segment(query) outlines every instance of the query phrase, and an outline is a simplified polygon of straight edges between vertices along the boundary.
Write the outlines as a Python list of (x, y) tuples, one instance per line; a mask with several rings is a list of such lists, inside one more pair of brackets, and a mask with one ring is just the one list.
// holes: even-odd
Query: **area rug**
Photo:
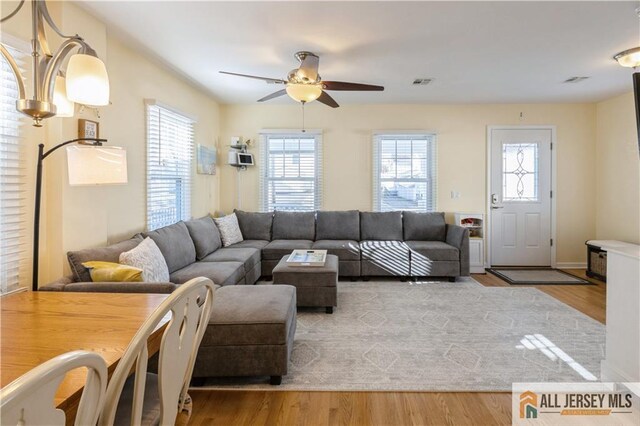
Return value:
[(575, 276), (561, 270), (548, 268), (487, 268), (486, 270), (504, 280), (512, 285), (594, 285), (588, 281)]
[(534, 382), (595, 381), (600, 375), (600, 360), (604, 358), (605, 329), (602, 324), (534, 288), (484, 287), (469, 277), (455, 283), (435, 282), (404, 283), (396, 281), (340, 282), (338, 286), (338, 306), (333, 315), (316, 310), (299, 310), (297, 318), (297, 328), (289, 373), (278, 387), (269, 385), (268, 378), (207, 380), (204, 389), (360, 391), (510, 391), (512, 382)]

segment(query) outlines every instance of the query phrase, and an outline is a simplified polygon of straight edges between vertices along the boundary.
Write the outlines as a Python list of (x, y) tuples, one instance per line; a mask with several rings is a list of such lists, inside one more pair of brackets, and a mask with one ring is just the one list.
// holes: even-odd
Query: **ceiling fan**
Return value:
[(286, 88), (273, 93), (258, 100), (259, 103), (276, 98), (284, 95), (288, 95), (293, 99), (304, 104), (316, 100), (333, 108), (339, 107), (338, 103), (325, 91), (383, 91), (385, 87), (381, 86), (348, 82), (330, 81), (323, 81), (318, 73), (319, 58), (316, 54), (306, 51), (299, 51), (294, 56), (300, 63), (300, 67), (290, 71), (286, 80), (282, 79), (262, 77), (250, 75), (221, 71), (219, 73), (261, 80), (274, 84), (285, 84)]

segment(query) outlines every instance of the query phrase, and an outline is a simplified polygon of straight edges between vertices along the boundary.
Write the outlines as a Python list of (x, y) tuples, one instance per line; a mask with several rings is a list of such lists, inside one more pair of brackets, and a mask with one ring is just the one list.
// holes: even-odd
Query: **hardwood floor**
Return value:
[[(218, 391), (190, 390), (193, 401), (193, 412), (190, 425), (500, 425), (511, 425), (511, 394), (507, 392), (460, 392), (456, 393), (414, 392), (309, 392), (277, 391)], [(603, 323), (605, 319), (606, 288), (604, 283), (587, 278), (582, 270), (568, 270), (572, 274), (588, 279), (596, 284), (592, 286), (543, 285), (533, 286), (595, 319)], [(491, 274), (473, 274), (476, 280), (486, 286), (509, 286), (506, 282)]]

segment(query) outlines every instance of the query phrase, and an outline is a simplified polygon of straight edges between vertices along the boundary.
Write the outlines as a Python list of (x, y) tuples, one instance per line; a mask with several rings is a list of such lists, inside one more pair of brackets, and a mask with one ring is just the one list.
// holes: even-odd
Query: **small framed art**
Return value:
[(83, 138), (99, 138), (99, 124), (98, 122), (85, 119), (78, 119), (78, 138), (82, 139)]

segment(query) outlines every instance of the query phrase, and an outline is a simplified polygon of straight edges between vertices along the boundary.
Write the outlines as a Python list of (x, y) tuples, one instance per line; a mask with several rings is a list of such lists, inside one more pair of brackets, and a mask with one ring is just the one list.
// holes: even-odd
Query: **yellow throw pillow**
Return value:
[(135, 267), (110, 262), (98, 261), (91, 261), (81, 264), (89, 270), (91, 278), (93, 282), (142, 282), (143, 280), (142, 276), (143, 270)]

